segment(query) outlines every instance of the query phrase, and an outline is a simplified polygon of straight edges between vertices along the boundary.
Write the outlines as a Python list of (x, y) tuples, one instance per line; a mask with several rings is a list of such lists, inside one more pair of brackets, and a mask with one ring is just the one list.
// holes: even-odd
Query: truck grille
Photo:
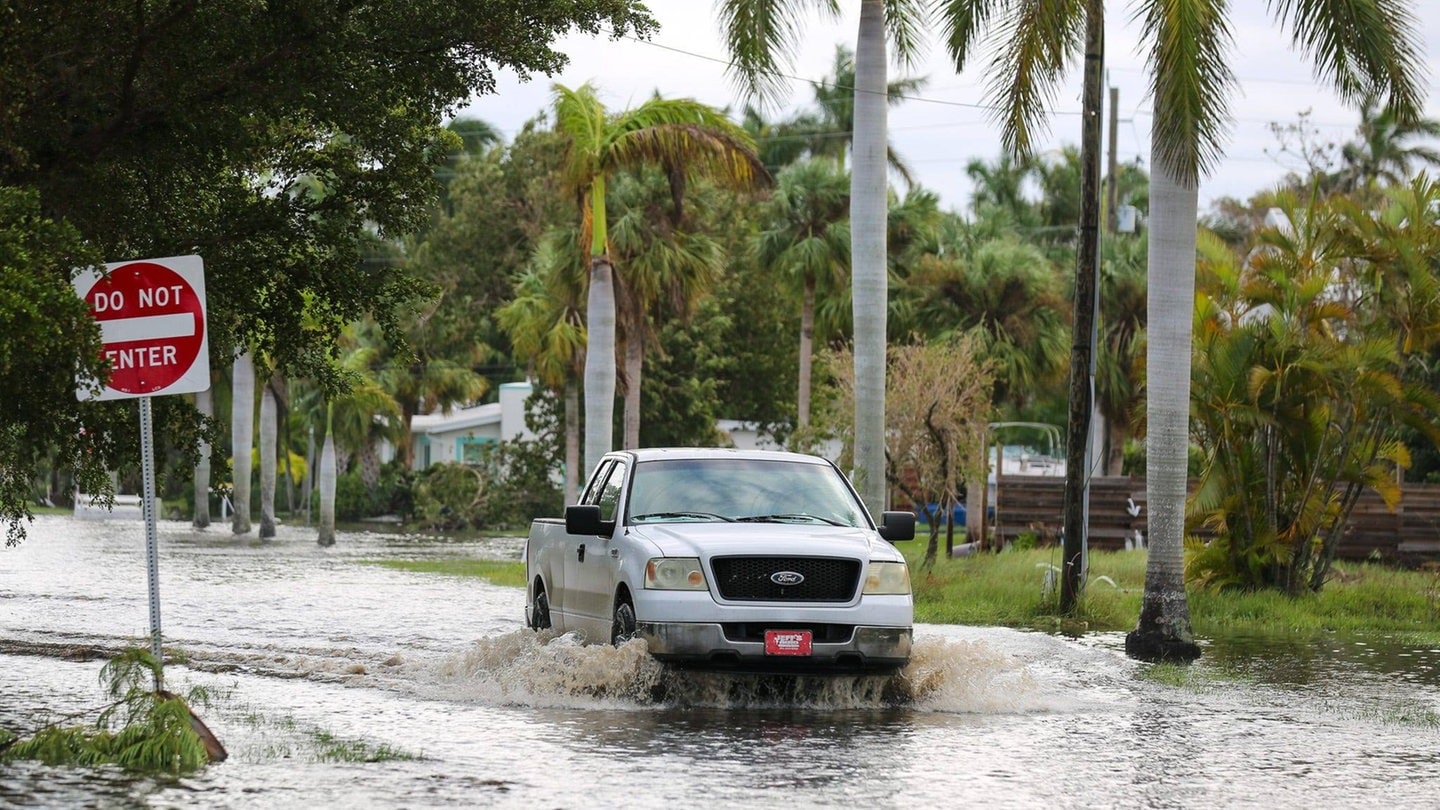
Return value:
[[(819, 602), (847, 602), (853, 599), (860, 581), (861, 562), (853, 559), (816, 557), (716, 557), (711, 560), (712, 571), (721, 597), (728, 600), (743, 601)], [(786, 581), (791, 578), (774, 574), (799, 574), (804, 580), (793, 584)]]

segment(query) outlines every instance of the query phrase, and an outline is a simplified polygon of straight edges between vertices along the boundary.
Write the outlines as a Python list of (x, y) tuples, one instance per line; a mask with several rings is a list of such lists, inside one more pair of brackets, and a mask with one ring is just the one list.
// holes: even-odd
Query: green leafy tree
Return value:
[(104, 371), (98, 330), (90, 319), (87, 306), (70, 285), (68, 276), (74, 268), (96, 264), (97, 256), (75, 228), (41, 215), (38, 194), (0, 186), (0, 318), (11, 338), (0, 337), (0, 383), (8, 393), (0, 399), (0, 515), (7, 524), (6, 545), (18, 543), (24, 537), (24, 524), (31, 519), (31, 477), (39, 466), (49, 463), (52, 452), (59, 463), (73, 470), (81, 491), (96, 493), (108, 491), (109, 435), (89, 430), (75, 407), (75, 371), (98, 380)]
[(1197, 547), (1189, 566), (1192, 575), (1221, 586), (1274, 587), (1295, 594), (1322, 588), (1350, 515), (1362, 490), (1373, 489), (1394, 509), (1400, 495), (1394, 466), (1408, 466), (1409, 456), (1398, 429), (1403, 425), (1423, 430), (1432, 443), (1439, 436), (1440, 399), (1425, 385), (1405, 381), (1407, 365), (1440, 339), (1440, 291), (1433, 258), (1404, 258), (1417, 233), (1405, 218), (1431, 209), (1440, 196), (1433, 185), (1414, 186), (1376, 219), (1366, 207), (1342, 200), (1325, 201), (1313, 195), (1303, 207), (1290, 198), (1280, 223), (1264, 231), (1246, 263), (1216, 267), (1219, 282), (1200, 300), (1193, 409), (1206, 462), (1193, 505), (1194, 516), (1217, 534), (1210, 544)]
[[(399, 340), (399, 306), (424, 291), (409, 275), (362, 263), (364, 232), (391, 235), (417, 231), (432, 214), (437, 165), (450, 151), (441, 118), (460, 103), (494, 90), (496, 70), (511, 69), (523, 76), (557, 71), (566, 59), (550, 45), (570, 31), (648, 34), (655, 23), (635, 0), (498, 0), (477, 13), (474, 5), (438, 2), (258, 4), (241, 0), (173, 4), (21, 1), (0, 7), (0, 98), (0, 190), (30, 199), (36, 219), (70, 231), (74, 240), (51, 240), (42, 256), (21, 261), (6, 255), (4, 273), (30, 275), (39, 290), (63, 290), (76, 269), (108, 260), (201, 253), (206, 263), (212, 367), (225, 367), (236, 346), (248, 346), (292, 375), (344, 383), (331, 361), (342, 325), (370, 315)], [(53, 427), (25, 434), (41, 454), (69, 465), (90, 451), (95, 466), (117, 469), (136, 454), (133, 404), (77, 402), (71, 389), (76, 364), (89, 365), (97, 330), (78, 324), (41, 347), (44, 331), (6, 332), (18, 352), (68, 358), (50, 365), (53, 384), (20, 378), (3, 380), (17, 411), (44, 415)], [(182, 398), (163, 398), (155, 413), (156, 434), (178, 444), (197, 437), (195, 410)], [(36, 460), (21, 449), (7, 454), (0, 467), (28, 480)], [(19, 491), (6, 491), (3, 507), (14, 537), (25, 509)], [(320, 178), (330, 192), (322, 197), (287, 193), (304, 177)], [(0, 428), (0, 436), (24, 431), (26, 421), (10, 418)]]

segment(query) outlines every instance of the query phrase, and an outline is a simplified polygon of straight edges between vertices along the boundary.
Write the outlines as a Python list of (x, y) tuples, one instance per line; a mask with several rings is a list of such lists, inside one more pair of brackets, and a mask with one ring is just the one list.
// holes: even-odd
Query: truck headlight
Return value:
[(707, 590), (705, 577), (699, 558), (651, 558), (647, 563), (645, 574), (645, 588), (650, 589), (675, 590)]
[(873, 561), (868, 564), (863, 594), (909, 594), (911, 590), (907, 565), (902, 562), (879, 562)]

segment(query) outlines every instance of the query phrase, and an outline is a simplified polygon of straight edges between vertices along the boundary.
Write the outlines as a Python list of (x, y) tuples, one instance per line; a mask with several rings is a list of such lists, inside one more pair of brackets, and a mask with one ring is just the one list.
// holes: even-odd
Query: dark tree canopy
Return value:
[[(637, 0), (284, 0), (259, 4), (250, 0), (70, 0), (66, 2), (19, 0), (0, 5), (0, 189), (6, 201), (0, 244), (0, 273), (14, 289), (34, 289), (24, 298), (0, 295), (0, 383), (6, 391), (0, 434), (0, 512), (14, 530), (27, 514), (25, 479), (43, 454), (114, 466), (116, 459), (83, 452), (74, 435), (77, 424), (113, 439), (123, 459), (137, 452), (124, 439), (134, 406), (77, 403), (70, 381), (83, 357), (93, 356), (95, 332), (87, 327), (22, 331), (20, 305), (43, 306), (74, 327), (74, 312), (61, 304), (77, 262), (86, 263), (198, 253), (205, 259), (212, 367), (224, 368), (238, 346), (246, 346), (290, 373), (340, 384), (331, 364), (340, 327), (370, 315), (396, 337), (398, 307), (428, 290), (389, 262), (365, 261), (366, 233), (394, 238), (422, 227), (436, 195), (435, 170), (456, 139), (441, 120), (474, 96), (495, 92), (495, 70), (506, 67), (525, 77), (555, 72), (565, 61), (551, 44), (567, 32), (647, 34), (654, 23)], [(194, 419), (192, 410), (157, 399), (157, 436)], [(53, 354), (67, 360), (37, 369), (13, 358)], [(24, 421), (17, 414), (52, 415), (52, 419)]]

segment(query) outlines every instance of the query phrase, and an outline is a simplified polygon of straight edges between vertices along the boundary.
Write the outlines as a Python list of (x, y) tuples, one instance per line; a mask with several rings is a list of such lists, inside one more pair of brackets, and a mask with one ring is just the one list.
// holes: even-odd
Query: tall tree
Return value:
[(1339, 174), (1339, 190), (1353, 193), (1372, 184), (1397, 185), (1405, 183), (1420, 169), (1440, 167), (1440, 150), (1425, 143), (1415, 143), (1415, 139), (1434, 140), (1440, 137), (1440, 121), (1430, 117), (1405, 121), (1394, 110), (1380, 107), (1375, 98), (1367, 98), (1360, 105), (1360, 121), (1356, 139), (1341, 146), (1340, 153), (1342, 164)]
[(565, 458), (563, 494), (565, 504), (576, 504), (581, 464), (580, 456), (578, 384), (584, 368), (585, 342), (581, 287), (573, 269), (583, 257), (578, 249), (578, 242), (572, 230), (561, 228), (546, 233), (537, 246), (530, 264), (516, 283), (514, 298), (497, 312), (497, 320), (509, 336), (516, 358), (525, 364), (529, 374), (545, 387), (564, 399)]
[[(5, 290), (64, 291), (74, 269), (120, 258), (203, 253), (210, 296), (207, 328), (215, 351), (248, 344), (297, 377), (333, 374), (330, 352), (341, 327), (366, 315), (397, 329), (400, 305), (421, 290), (408, 273), (362, 264), (360, 234), (370, 229), (393, 235), (420, 229), (433, 212), (437, 166), (452, 141), (440, 125), (446, 113), (476, 96), (494, 92), (497, 73), (509, 69), (523, 76), (559, 71), (567, 60), (553, 45), (570, 32), (646, 35), (655, 23), (638, 0), (499, 0), (482, 4), (424, 1), (399, 3), (256, 3), (245, 0), (161, 3), (17, 1), (0, 6), (0, 195), (17, 189), (33, 208), (33, 224), (54, 223), (58, 237), (32, 240), (40, 256), (0, 251)], [(5, 329), (0, 355), (22, 352), (49, 360), (47, 382), (4, 366), (7, 409), (0, 419), (0, 470), (28, 482), (38, 458), (94, 459), (94, 469), (117, 468), (138, 429), (123, 403), (78, 403), (72, 388), (76, 364), (99, 365), (98, 328), (73, 307), (54, 313), (56, 330)], [(166, 442), (194, 441), (198, 419), (187, 398), (169, 397), (155, 401), (156, 434)], [(334, 192), (319, 200), (288, 195), (287, 187), (305, 175), (321, 176)], [(18, 532), (27, 487), (0, 490), (0, 512)], [(25, 314), (4, 300), (0, 321), (16, 324)], [(6, 200), (0, 227), (16, 222)], [(28, 298), (52, 310), (48, 296)], [(33, 426), (23, 414), (44, 415)], [(229, 365), (218, 353), (211, 365)]]
[[(209, 528), (210, 522), (210, 507), (209, 503), (211, 468), (211, 448), (208, 440), (202, 439), (198, 447), (198, 460), (194, 468), (193, 485), (194, 506), (192, 520), (192, 526), (197, 529)], [(212, 390), (208, 389), (196, 393), (195, 398), (196, 409), (202, 419), (208, 420), (213, 418), (214, 411)]]
[(1121, 475), (1123, 466), (1125, 441), (1142, 425), (1144, 373), (1143, 365), (1147, 316), (1145, 256), (1148, 242), (1145, 236), (1122, 236), (1104, 240), (1100, 282), (1099, 354), (1096, 358), (1096, 405), (1105, 421), (1107, 437), (1104, 473), (1108, 475)]
[(703, 175), (733, 187), (748, 187), (769, 178), (756, 155), (751, 135), (713, 108), (688, 99), (652, 99), (635, 108), (611, 115), (588, 83), (576, 89), (554, 85), (555, 127), (568, 138), (562, 185), (580, 202), (583, 240), (589, 251), (585, 388), (585, 436), (584, 461), (586, 475), (613, 446), (613, 414), (616, 383), (616, 305), (607, 216), (607, 183), (618, 170), (649, 166), (662, 169), (670, 182), (677, 210), (682, 204), (686, 181)]
[[(694, 225), (693, 218), (675, 209), (664, 180), (654, 170), (623, 173), (611, 187), (613, 217), (610, 239), (617, 261), (617, 311), (624, 370), (624, 403), (622, 441), (625, 448), (639, 447), (641, 428), (641, 397), (645, 359), (657, 345), (657, 336), (669, 320), (687, 321), (699, 301), (713, 290), (723, 270), (725, 256), (718, 241)], [(705, 193), (700, 183), (688, 191), (690, 195)]]
[[(878, 515), (888, 503), (884, 456), (886, 351), (888, 293), (886, 257), (887, 193), (887, 45), (893, 46), (896, 60), (908, 65), (918, 56), (921, 34), (930, 18), (928, 5), (917, 0), (861, 0), (855, 57), (854, 114), (851, 187), (852, 303), (855, 338), (855, 383), (854, 474), (858, 491), (871, 512)], [(722, 0), (718, 11), (724, 40), (733, 59), (731, 70), (743, 89), (765, 101), (778, 100), (786, 85), (781, 59), (787, 60), (806, 28), (797, 21), (803, 9), (815, 10), (834, 19), (840, 11), (837, 0)], [(941, 5), (941, 12), (949, 16), (953, 7)]]
[(333, 546), (336, 540), (335, 511), (338, 473), (337, 452), (333, 428), (332, 409), (329, 405), (325, 409), (325, 433), (320, 454), (318, 483), (319, 495), (319, 525), (317, 539), (318, 546), (326, 547)]
[(777, 187), (762, 209), (762, 230), (759, 235), (758, 257), (761, 264), (777, 272), (800, 290), (801, 309), (797, 395), (797, 427), (804, 428), (810, 422), (812, 372), (815, 332), (815, 311), (817, 290), (834, 288), (848, 279), (850, 239), (849, 210), (849, 177), (828, 161), (813, 158), (787, 167), (777, 178)]
[(252, 355), (247, 351), (242, 351), (234, 360), (232, 368), (231, 436), (232, 442), (232, 504), (234, 511), (232, 518), (232, 532), (236, 534), (248, 534), (251, 529), (251, 492), (252, 450), (254, 439), (255, 405), (255, 370)]
[(278, 435), (278, 408), (276, 395), (268, 380), (261, 386), (260, 397), (259, 439), (258, 443), (260, 472), (261, 518), (259, 537), (264, 541), (276, 536), (276, 522), (275, 507)]
[[(1147, 482), (1151, 530), (1145, 594), (1136, 631), (1127, 636), (1127, 651), (1144, 658), (1192, 658), (1200, 652), (1192, 637), (1183, 576), (1183, 546), (1194, 273), (1199, 179), (1216, 162), (1234, 79), (1226, 60), (1231, 33), (1222, 9), (1211, 0), (1143, 2), (1138, 13), (1149, 52), (1153, 109), (1150, 190), (1148, 393)], [(1329, 79), (1342, 99), (1354, 103), (1384, 96), (1401, 120), (1414, 121), (1419, 110), (1418, 65), (1413, 16), (1406, 0), (1338, 0), (1316, 3), (1278, 0), (1270, 8), (1297, 48), (1314, 58), (1318, 74)], [(1012, 4), (991, 0), (954, 0), (946, 23), (951, 56), (963, 66), (983, 27), (1007, 33), (994, 61), (991, 91), (998, 101), (1004, 143), (1019, 153), (1028, 153), (1031, 133), (1084, 29), (1079, 4)]]
[[(1199, 653), (1191, 634), (1183, 577), (1183, 541), (1189, 437), (1188, 427), (1198, 190), (1200, 178), (1219, 157), (1219, 141), (1233, 78), (1227, 63), (1228, 24), (1202, 0), (1170, 4), (1148, 3), (1143, 21), (1150, 46), (1155, 114), (1152, 141), (1149, 294), (1147, 489), (1150, 514), (1150, 551), (1140, 621), (1127, 639), (1127, 651), (1141, 658), (1189, 658)], [(1384, 96), (1401, 121), (1415, 121), (1420, 107), (1419, 70), (1413, 16), (1404, 0), (1376, 0), (1372, 2), (1301, 3), (1288, 1), (1271, 4), (1278, 22), (1289, 30), (1292, 43), (1316, 62), (1317, 75), (1328, 79), (1342, 99), (1353, 103)]]
[[(840, 171), (848, 169), (847, 157), (854, 141), (856, 72), (854, 51), (842, 45), (837, 45), (830, 75), (814, 84), (814, 98), (818, 113), (811, 124), (809, 152), (813, 155), (832, 158)], [(886, 97), (889, 106), (897, 106), (925, 88), (926, 78), (908, 77), (887, 82)], [(907, 186), (913, 187), (915, 183), (911, 170), (893, 146), (887, 145), (886, 154), (889, 167), (904, 180)]]

